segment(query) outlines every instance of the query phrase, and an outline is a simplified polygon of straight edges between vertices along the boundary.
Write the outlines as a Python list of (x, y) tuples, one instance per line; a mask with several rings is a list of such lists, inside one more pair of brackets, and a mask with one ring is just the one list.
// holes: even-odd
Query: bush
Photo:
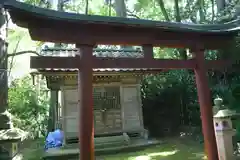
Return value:
[(48, 99), (41, 90), (37, 90), (32, 84), (32, 82), (31, 78), (27, 76), (22, 79), (18, 79), (12, 82), (9, 89), (9, 111), (13, 116), (12, 120), (13, 122), (14, 127), (16, 127), (29, 132), (32, 137), (38, 137), (41, 135), (45, 135), (48, 116), (47, 117), (48, 111)]

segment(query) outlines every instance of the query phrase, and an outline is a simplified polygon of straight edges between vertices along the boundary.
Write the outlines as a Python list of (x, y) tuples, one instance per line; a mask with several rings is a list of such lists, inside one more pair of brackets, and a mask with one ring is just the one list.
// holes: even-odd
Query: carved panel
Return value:
[[(95, 134), (109, 133), (113, 132), (117, 132), (122, 130), (122, 123), (120, 97), (120, 87), (97, 87), (95, 88), (94, 89), (93, 95), (94, 103), (94, 128)], [(65, 110), (64, 116), (65, 114), (65, 118), (66, 131), (71, 133), (76, 132), (77, 137), (78, 127), (78, 94), (77, 90), (65, 90), (64, 98), (65, 102), (64, 103)]]
[(93, 96), (94, 100), (94, 120), (95, 132), (96, 134), (100, 133), (109, 133), (118, 131), (122, 130), (121, 112), (120, 97), (120, 87), (112, 87), (108, 86), (110, 87), (98, 87), (94, 88), (94, 92)]

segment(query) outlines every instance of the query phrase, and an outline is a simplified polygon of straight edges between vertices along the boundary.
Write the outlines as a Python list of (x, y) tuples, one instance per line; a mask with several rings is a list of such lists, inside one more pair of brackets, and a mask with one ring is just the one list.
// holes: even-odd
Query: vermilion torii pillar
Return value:
[(196, 66), (194, 69), (196, 82), (198, 97), (199, 102), (200, 106), (201, 117), (202, 125), (202, 130), (204, 137), (205, 152), (209, 160), (218, 160), (218, 154), (215, 136), (213, 120), (212, 104), (211, 103), (210, 89), (208, 84), (207, 69), (205, 65), (204, 50), (203, 48), (196, 48), (191, 50), (192, 53), (196, 62)]
[(79, 98), (78, 102), (79, 112), (79, 137), (80, 159), (83, 160), (93, 160), (95, 159), (94, 152), (94, 124), (93, 119), (94, 115), (93, 110), (93, 87), (92, 83), (93, 73), (93, 64), (92, 66), (93, 60), (93, 49), (94, 45), (77, 45), (77, 48), (79, 48), (80, 53), (79, 55), (81, 67), (81, 69), (79, 65), (78, 72), (78, 84)]

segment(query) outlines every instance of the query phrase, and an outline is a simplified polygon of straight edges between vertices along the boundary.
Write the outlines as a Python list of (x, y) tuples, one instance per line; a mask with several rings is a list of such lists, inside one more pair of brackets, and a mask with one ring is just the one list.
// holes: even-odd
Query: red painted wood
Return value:
[[(95, 68), (146, 68), (167, 69), (194, 69), (196, 65), (196, 64), (195, 60), (187, 60), (165, 59), (160, 59), (128, 58), (98, 58), (94, 57), (92, 61), (93, 61), (92, 67)], [(30, 67), (35, 69), (48, 68), (81, 68), (83, 65), (78, 58), (74, 57), (38, 57), (34, 56), (36, 57), (31, 57), (30, 66)], [(208, 69), (222, 69), (231, 66), (231, 62), (226, 60), (206, 60), (204, 63)]]
[(183, 69), (181, 68), (193, 69), (195, 66), (195, 61), (193, 60), (185, 60), (167, 59), (150, 59), (146, 57), (144, 58), (95, 58), (94, 61), (94, 68), (151, 68), (170, 69)]
[(197, 89), (201, 115), (202, 125), (203, 134), (204, 136), (205, 150), (207, 154), (208, 160), (218, 160), (218, 154), (216, 142), (214, 129), (213, 122), (213, 116), (211, 100), (210, 91), (208, 84), (207, 70), (205, 65), (204, 64), (204, 51), (199, 50), (195, 50), (193, 54), (195, 54), (195, 58), (197, 63), (197, 67), (194, 69), (195, 73)]
[(80, 60), (82, 65), (81, 66), (81, 71), (80, 69), (78, 75), (78, 79), (79, 99), (79, 139), (80, 157), (79, 155), (80, 160), (93, 160), (95, 159), (94, 152), (94, 125), (93, 116), (94, 118), (93, 111), (93, 90), (92, 79), (93, 75), (92, 70), (92, 58), (93, 46), (83, 45), (85, 46), (78, 46), (80, 49), (80, 56), (76, 56), (81, 59)]
[(232, 42), (234, 37), (230, 37), (216, 34), (212, 35), (207, 35), (195, 33), (173, 32), (166, 32), (147, 28), (143, 29), (137, 29), (116, 27), (108, 26), (96, 28), (90, 25), (86, 26), (81, 26), (81, 28), (75, 26), (75, 29), (69, 30), (66, 33), (66, 28), (70, 28), (67, 26), (57, 29), (53, 29), (49, 27), (37, 27), (29, 28), (30, 33), (32, 40), (38, 40), (50, 42), (60, 43), (68, 43), (73, 44), (77, 42), (84, 44), (94, 44), (129, 45), (133, 45), (140, 46), (144, 44), (151, 44), (154, 46), (168, 47), (175, 48), (191, 48), (197, 44), (203, 44), (205, 49), (217, 49), (226, 47)]
[(143, 45), (142, 49), (143, 47), (144, 58), (149, 59), (150, 59), (150, 60), (154, 58), (153, 46), (151, 45)]
[(79, 68), (80, 62), (79, 58), (73, 57), (61, 57), (43, 56), (31, 56), (30, 59), (30, 68), (40, 69), (43, 68)]

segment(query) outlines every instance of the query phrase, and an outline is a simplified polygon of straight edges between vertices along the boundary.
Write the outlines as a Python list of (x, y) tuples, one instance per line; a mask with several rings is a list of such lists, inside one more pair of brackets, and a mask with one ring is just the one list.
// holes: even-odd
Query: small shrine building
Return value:
[[(93, 84), (94, 118), (94, 127), (95, 137), (101, 136), (104, 137), (120, 135), (124, 133), (128, 136), (130, 135), (129, 140), (131, 140), (131, 136), (142, 138), (146, 137), (147, 132), (144, 128), (142, 108), (141, 97), (141, 80), (144, 75), (149, 74), (155, 74), (160, 72), (160, 69), (150, 69), (142, 68), (138, 69), (134, 68), (100, 68), (98, 69), (93, 69)], [(33, 72), (32, 74), (40, 74), (46, 77), (48, 87), (51, 91), (51, 100), (50, 105), (52, 105), (54, 114), (55, 129), (61, 126), (64, 132), (65, 143), (71, 143), (78, 139), (78, 127), (79, 123), (78, 104), (78, 90), (77, 86), (78, 82), (78, 69), (56, 69), (46, 68), (44, 69), (38, 69), (37, 72)], [(94, 49), (93, 55), (97, 57), (124, 57), (139, 58), (143, 57), (143, 52), (140, 50), (130, 49), (122, 49), (118, 50), (110, 49)], [(41, 50), (42, 55), (61, 56), (74, 56), (78, 53), (77, 49), (58, 49), (50, 48)], [(59, 102), (55, 103), (57, 99), (61, 99), (61, 107), (59, 110)], [(61, 98), (57, 98), (59, 90), (61, 93)], [(106, 142), (109, 139), (105, 138)]]

